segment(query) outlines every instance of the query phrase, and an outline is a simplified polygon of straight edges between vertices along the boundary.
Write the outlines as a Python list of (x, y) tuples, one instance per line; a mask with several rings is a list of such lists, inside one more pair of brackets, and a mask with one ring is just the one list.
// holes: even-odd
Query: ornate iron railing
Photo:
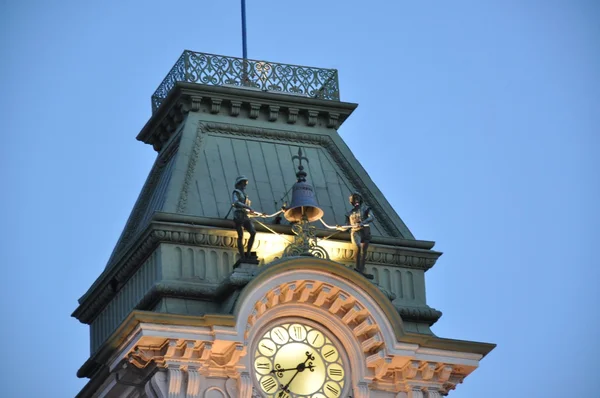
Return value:
[(254, 88), (266, 91), (280, 92), (306, 96), (316, 98), (339, 101), (339, 87), (337, 70), (284, 64), (194, 52), (186, 50), (181, 56), (152, 96), (152, 109), (153, 113), (157, 110), (177, 82), (189, 82), (210, 85), (225, 85)]

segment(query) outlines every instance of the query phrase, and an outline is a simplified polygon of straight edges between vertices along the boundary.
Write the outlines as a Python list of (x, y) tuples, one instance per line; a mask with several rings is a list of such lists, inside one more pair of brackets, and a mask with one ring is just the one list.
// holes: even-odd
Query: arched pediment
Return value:
[(287, 317), (305, 317), (318, 322), (329, 328), (341, 341), (354, 359), (353, 368), (356, 374), (355, 384), (367, 376), (367, 367), (376, 368), (388, 358), (388, 349), (395, 346), (404, 333), (401, 317), (388, 298), (376, 286), (359, 274), (343, 265), (331, 261), (309, 257), (298, 257), (279, 261), (267, 267), (252, 281), (244, 288), (237, 302), (234, 312), (237, 322), (237, 335), (243, 335), (246, 342), (253, 341), (257, 330), (272, 321)]

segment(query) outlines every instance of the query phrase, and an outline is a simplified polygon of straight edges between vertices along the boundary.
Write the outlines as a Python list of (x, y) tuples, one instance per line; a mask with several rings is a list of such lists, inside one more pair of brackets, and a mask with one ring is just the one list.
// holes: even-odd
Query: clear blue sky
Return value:
[[(249, 54), (250, 58), (339, 69), (342, 100), (361, 104), (339, 132), (417, 238), (437, 241), (436, 249), (446, 253), (426, 275), (428, 303), (445, 313), (433, 329), (438, 336), (497, 343), (497, 347), (450, 397), (477, 398), (592, 396), (597, 387), (585, 378), (597, 379), (600, 273), (597, 258), (600, 192), (598, 151), (600, 147), (600, 3), (592, 0), (402, 1), (286, 1), (248, 0)], [(3, 183), (0, 298), (3, 397), (73, 397), (85, 383), (74, 375), (89, 355), (88, 327), (69, 317), (79, 298), (102, 271), (156, 155), (152, 148), (134, 139), (150, 115), (150, 96), (184, 49), (241, 56), (239, 0), (201, 1), (7, 1), (0, 1), (0, 108), (2, 112), (0, 174)]]

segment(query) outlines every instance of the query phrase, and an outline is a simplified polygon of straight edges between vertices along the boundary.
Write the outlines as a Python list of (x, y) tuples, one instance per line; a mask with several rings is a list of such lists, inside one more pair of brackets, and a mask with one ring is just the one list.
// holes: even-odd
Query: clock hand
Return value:
[[(305, 361), (299, 364), (296, 368), (296, 372), (288, 382), (285, 386), (282, 386), (282, 390), (279, 395), (279, 397), (283, 397), (283, 392), (288, 392), (289, 394), (289, 387), (292, 382), (299, 372), (303, 371), (307, 368), (306, 366), (306, 362), (310, 360), (314, 360), (314, 356), (309, 352), (307, 350), (306, 355), (307, 357)], [(313, 369), (312, 363), (309, 364), (309, 369)]]
[(282, 369), (283, 368), (277, 368), (278, 364), (276, 365), (276, 369), (271, 370), (270, 373), (273, 374), (277, 374), (279, 378), (280, 377), (284, 377), (282, 373), (288, 371), (293, 370), (297, 370), (302, 371), (306, 369), (308, 369), (312, 371), (315, 367), (316, 366), (311, 364), (307, 366), (303, 363), (296, 366), (298, 367)]
[(282, 397), (284, 392), (290, 392), (288, 387), (297, 375), (299, 372), (298, 370), (292, 377), (289, 381), (285, 386), (282, 386), (282, 390), (279, 395), (279, 397)]

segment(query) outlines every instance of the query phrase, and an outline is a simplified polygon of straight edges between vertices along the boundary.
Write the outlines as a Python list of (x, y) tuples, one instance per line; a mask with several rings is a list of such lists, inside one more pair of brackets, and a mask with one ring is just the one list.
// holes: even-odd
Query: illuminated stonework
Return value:
[[(153, 97), (153, 114), (136, 138), (155, 149), (158, 155), (113, 252), (100, 276), (81, 298), (73, 316), (90, 327), (90, 356), (76, 374), (89, 380), (77, 398), (440, 398), (465, 379), (494, 345), (448, 339), (436, 337), (430, 328), (443, 314), (426, 304), (425, 275), (442, 254), (434, 250), (434, 241), (417, 240), (357, 160), (337, 131), (358, 105), (340, 101), (336, 71), (260, 62), (186, 52)], [(238, 175), (248, 175), (252, 209), (269, 214), (279, 211), (296, 179), (291, 157), (296, 152), (306, 161), (309, 178), (324, 226), (344, 225), (350, 193), (359, 192), (375, 218), (369, 225), (372, 237), (364, 261), (372, 282), (353, 270), (357, 250), (348, 232), (307, 225), (313, 243), (318, 242), (319, 250), (289, 250), (293, 241), (300, 248), (298, 230), (289, 219), (277, 221), (254, 220), (257, 233), (253, 250), (257, 256), (238, 262), (237, 235), (231, 213), (231, 188)], [(246, 85), (245, 74), (259, 84)]]
[[(452, 350), (435, 348), (425, 339), (422, 344), (402, 342), (416, 338), (403, 330), (403, 322), (383, 293), (359, 275), (343, 266), (330, 261), (307, 258), (295, 258), (272, 265), (253, 280), (241, 294), (232, 317), (208, 319), (196, 326), (194, 317), (170, 316), (168, 325), (151, 313), (137, 312), (139, 320), (123, 330), (131, 330), (108, 362), (110, 372), (122, 378), (149, 375), (150, 379), (144, 385), (145, 397), (195, 397), (216, 396), (250, 398), (252, 394), (272, 398), (320, 397), (335, 398), (349, 395), (355, 398), (366, 398), (378, 390), (383, 396), (436, 398), (452, 389), (477, 367), (482, 354), (465, 352), (465, 343), (447, 341), (443, 344), (455, 344)], [(287, 384), (300, 366), (299, 384)], [(104, 386), (108, 396), (117, 387), (109, 383)]]

